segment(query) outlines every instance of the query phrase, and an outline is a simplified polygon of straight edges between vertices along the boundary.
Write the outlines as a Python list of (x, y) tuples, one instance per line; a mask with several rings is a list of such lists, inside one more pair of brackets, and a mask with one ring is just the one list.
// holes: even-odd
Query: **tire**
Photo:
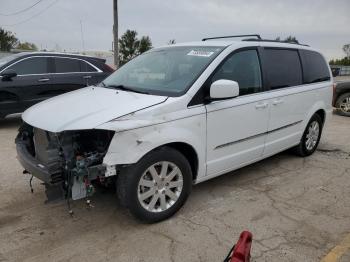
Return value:
[(337, 98), (336, 103), (336, 113), (340, 115), (350, 117), (350, 93), (344, 93)]
[[(308, 123), (306, 127), (301, 140), (299, 144), (294, 148), (294, 152), (298, 155), (302, 157), (311, 156), (309, 155), (313, 154), (317, 147), (319, 143), (321, 136), (322, 132), (323, 122), (321, 118), (318, 114), (314, 114)], [(315, 127), (314, 130), (314, 134), (311, 129), (315, 126), (318, 126), (318, 132), (315, 132)], [(318, 133), (317, 135), (316, 137), (316, 133)], [(311, 139), (309, 138), (312, 137)]]
[(138, 219), (147, 223), (155, 223), (167, 219), (177, 212), (183, 205), (187, 199), (191, 191), (192, 185), (192, 175), (191, 168), (188, 161), (181, 153), (174, 149), (169, 147), (162, 147), (147, 154), (135, 164), (126, 168), (118, 175), (117, 182), (117, 194), (120, 202), (123, 206), (127, 207), (132, 214)]

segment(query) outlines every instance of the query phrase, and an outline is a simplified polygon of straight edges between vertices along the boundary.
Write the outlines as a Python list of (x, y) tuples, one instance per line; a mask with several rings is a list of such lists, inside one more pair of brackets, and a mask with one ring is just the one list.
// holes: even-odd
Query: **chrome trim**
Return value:
[(233, 145), (234, 144), (243, 142), (251, 139), (256, 138), (260, 136), (266, 135), (280, 130), (296, 125), (302, 122), (302, 120), (295, 122), (278, 128), (262, 133), (251, 136), (245, 138), (230, 142), (220, 145), (215, 147), (214, 150), (229, 146)]
[(99, 73), (104, 72), (91, 63), (85, 60), (80, 58), (76, 58), (64, 56), (56, 56), (50, 55), (45, 56), (40, 56), (36, 55), (38, 56), (31, 56), (23, 58), (9, 65), (3, 69), (0, 73), (0, 74), (10, 67), (22, 61), (29, 59), (38, 57), (55, 58), (63, 58), (68, 59), (79, 60), (84, 62), (88, 64), (93, 67), (96, 71), (94, 72), (74, 72), (56, 73), (48, 73), (38, 74), (34, 74), (16, 75), (19, 76), (31, 76), (40, 75), (44, 75), (53, 74), (51, 75), (60, 74), (72, 74), (81, 73), (85, 74), (92, 73)]

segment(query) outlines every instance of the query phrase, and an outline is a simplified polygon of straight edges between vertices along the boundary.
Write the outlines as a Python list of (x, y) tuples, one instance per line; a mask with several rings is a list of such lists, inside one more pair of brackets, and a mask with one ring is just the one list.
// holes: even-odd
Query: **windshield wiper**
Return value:
[(129, 91), (137, 93), (145, 94), (149, 94), (148, 92), (144, 91), (137, 90), (130, 87), (129, 87), (122, 85), (105, 85), (103, 82), (104, 87), (111, 88), (113, 88), (125, 91)]

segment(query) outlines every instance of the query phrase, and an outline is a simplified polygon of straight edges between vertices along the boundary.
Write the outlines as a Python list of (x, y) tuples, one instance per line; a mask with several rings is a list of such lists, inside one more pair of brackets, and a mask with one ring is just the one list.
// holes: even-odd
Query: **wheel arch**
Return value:
[(159, 146), (149, 152), (151, 152), (160, 148), (165, 147), (170, 147), (178, 151), (185, 156), (185, 157), (188, 161), (191, 167), (192, 175), (192, 180), (195, 181), (197, 177), (198, 173), (198, 165), (199, 161), (198, 159), (198, 155), (194, 147), (187, 143), (183, 142), (172, 142)]

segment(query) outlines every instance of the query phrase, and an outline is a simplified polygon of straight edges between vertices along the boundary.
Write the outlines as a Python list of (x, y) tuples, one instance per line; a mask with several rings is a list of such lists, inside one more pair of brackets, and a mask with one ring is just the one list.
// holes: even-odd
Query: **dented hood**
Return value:
[(101, 87), (87, 87), (46, 100), (33, 106), (24, 112), (22, 117), (25, 122), (35, 127), (52, 132), (59, 132), (67, 130), (92, 129), (111, 120), (122, 116), (163, 102), (167, 99), (167, 97), (150, 95), (105, 88)]

